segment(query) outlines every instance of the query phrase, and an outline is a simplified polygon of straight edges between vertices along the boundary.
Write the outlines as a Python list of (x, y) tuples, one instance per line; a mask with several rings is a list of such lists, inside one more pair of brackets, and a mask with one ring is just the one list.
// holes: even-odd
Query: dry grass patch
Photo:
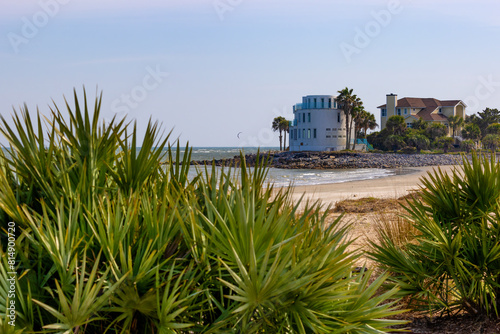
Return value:
[(348, 199), (337, 202), (335, 206), (332, 211), (334, 212), (355, 213), (363, 213), (378, 212), (399, 211), (402, 204), (406, 204), (407, 200), (414, 198), (416, 199), (420, 198), (420, 192), (414, 192), (396, 199), (387, 198), (383, 199), (371, 197), (367, 197), (356, 199)]

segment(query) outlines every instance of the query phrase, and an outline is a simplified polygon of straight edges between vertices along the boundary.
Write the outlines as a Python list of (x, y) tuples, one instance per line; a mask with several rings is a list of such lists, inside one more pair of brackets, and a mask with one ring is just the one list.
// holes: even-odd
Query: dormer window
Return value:
[(439, 107), (438, 112), (438, 113), (442, 113), (442, 111), (441, 107)]

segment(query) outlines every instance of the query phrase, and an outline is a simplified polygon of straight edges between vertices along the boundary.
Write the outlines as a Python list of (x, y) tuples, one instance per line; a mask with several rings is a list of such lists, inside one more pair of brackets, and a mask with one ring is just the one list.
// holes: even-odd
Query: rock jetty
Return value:
[[(462, 164), (462, 159), (460, 155), (440, 154), (405, 154), (383, 153), (339, 152), (282, 152), (278, 153), (260, 153), (259, 159), (270, 158), (269, 167), (288, 169), (339, 169), (362, 168), (386, 168), (413, 167)], [(214, 161), (217, 166), (234, 166), (239, 167), (241, 162), (239, 155), (231, 159), (222, 159)], [(249, 154), (244, 156), (248, 166), (254, 166), (257, 159), (257, 154)], [(207, 164), (211, 165), (213, 161), (193, 161), (192, 164), (199, 165)]]

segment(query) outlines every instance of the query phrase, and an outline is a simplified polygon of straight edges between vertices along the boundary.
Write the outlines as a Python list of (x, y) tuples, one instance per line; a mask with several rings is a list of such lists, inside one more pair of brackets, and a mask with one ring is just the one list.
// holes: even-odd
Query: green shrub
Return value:
[(482, 141), (484, 147), (491, 150), (493, 154), (497, 149), (500, 145), (500, 135), (496, 134), (489, 134), (485, 136)]
[(405, 208), (407, 212), (406, 216), (420, 233), (414, 240), (403, 247), (394, 243), (389, 235), (385, 235), (380, 244), (372, 243), (371, 257), (382, 264), (391, 274), (391, 279), (395, 285), (400, 287), (402, 295), (410, 295), (416, 303), (425, 304), (429, 310), (464, 310), (473, 314), (485, 313), (497, 317), (500, 288), (500, 234), (500, 165), (494, 156), (489, 159), (474, 152), (471, 162), (463, 156), (463, 166), (454, 170), (452, 174), (448, 175), (439, 169), (422, 178), (422, 193), (420, 201), (410, 200)]
[(452, 147), (454, 140), (452, 137), (442, 136), (444, 137), (439, 137), (436, 141), (438, 146), (441, 148), (443, 148), (444, 153), (448, 153), (449, 148)]
[(404, 138), (402, 136), (398, 135), (389, 135), (386, 139), (384, 143), (385, 146), (387, 150), (391, 150), (391, 148), (394, 152), (398, 152), (397, 151), (405, 146)]
[(418, 153), (422, 152), (420, 151), (426, 149), (430, 147), (430, 142), (428, 138), (422, 134), (416, 133), (414, 133), (407, 137), (407, 144), (415, 148), (417, 152)]
[(486, 129), (486, 133), (489, 134), (500, 135), (500, 123), (491, 123), (493, 124), (489, 124)]
[[(337, 221), (329, 223), (319, 203), (305, 204), (305, 211), (299, 211), (300, 203), (293, 203), (289, 188), (278, 190), (266, 184), (267, 160), (257, 162), (253, 170), (246, 168), (243, 155), (241, 168), (236, 170), (209, 167), (190, 173), (190, 147), (182, 157), (178, 144), (175, 154), (167, 142), (168, 138), (159, 139), (160, 125), (150, 122), (143, 138), (137, 138), (136, 126), (114, 118), (110, 124), (99, 123), (101, 97), (94, 104), (80, 103), (75, 93), (75, 107), (67, 106), (67, 116), (55, 106), (45, 129), (40, 116), (32, 120), (27, 109), (14, 114), (14, 128), (4, 118), (0, 130), (10, 142), (12, 154), (0, 153), (0, 211), (3, 227), (11, 220), (17, 224), (16, 330), (20, 333), (295, 333), (379, 333), (398, 321), (384, 319), (396, 313), (393, 302), (386, 301), (397, 293), (395, 289), (382, 294), (375, 294), (387, 276), (381, 276), (370, 284), (370, 273), (353, 274), (352, 269), (357, 255), (348, 251), (347, 227)], [(0, 253), (2, 260), (0, 267), (0, 328), (5, 329), (8, 298), (6, 240), (2, 234)]]
[(463, 140), (460, 144), (460, 148), (468, 153), (475, 147), (475, 143), (474, 141), (469, 139), (470, 140)]

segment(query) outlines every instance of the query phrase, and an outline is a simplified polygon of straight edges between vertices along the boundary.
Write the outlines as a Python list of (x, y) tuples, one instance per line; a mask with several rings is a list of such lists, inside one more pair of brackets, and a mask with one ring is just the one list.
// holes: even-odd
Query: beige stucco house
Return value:
[(388, 118), (394, 115), (399, 115), (404, 117), (408, 128), (411, 127), (413, 122), (421, 118), (428, 122), (438, 122), (448, 126), (448, 135), (451, 135), (451, 130), (448, 123), (448, 117), (458, 115), (465, 119), (465, 108), (467, 107), (463, 101), (459, 100), (439, 100), (432, 98), (419, 98), (405, 97), (398, 100), (396, 94), (388, 94), (386, 97), (386, 104), (377, 107), (381, 110), (381, 129), (384, 129)]

